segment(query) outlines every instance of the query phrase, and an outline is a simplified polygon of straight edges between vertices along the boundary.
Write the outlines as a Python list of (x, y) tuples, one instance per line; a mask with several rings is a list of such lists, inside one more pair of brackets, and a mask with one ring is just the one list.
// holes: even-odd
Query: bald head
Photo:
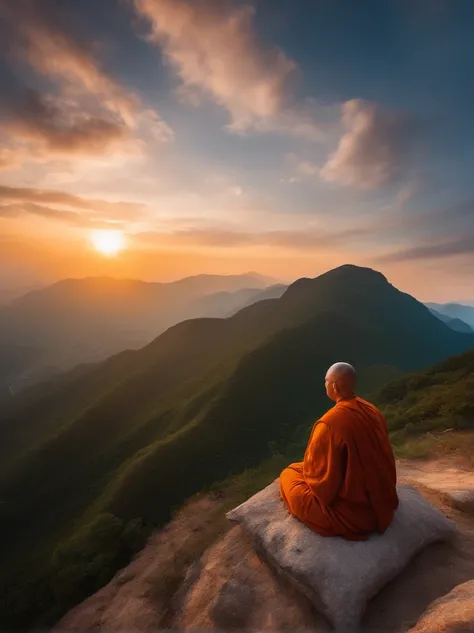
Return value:
[(332, 365), (328, 370), (325, 377), (333, 381), (338, 380), (345, 376), (351, 377), (355, 381), (356, 372), (353, 366), (347, 363), (343, 362), (339, 362)]
[(336, 401), (341, 398), (349, 397), (354, 395), (356, 380), (356, 373), (353, 366), (344, 362), (339, 362), (332, 365), (328, 370), (326, 374), (326, 390), (329, 398)]

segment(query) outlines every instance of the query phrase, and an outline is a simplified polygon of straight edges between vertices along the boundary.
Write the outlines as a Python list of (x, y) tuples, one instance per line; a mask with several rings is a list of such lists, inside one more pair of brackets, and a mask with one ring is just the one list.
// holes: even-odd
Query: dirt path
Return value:
[(397, 466), (400, 483), (408, 483), (412, 482), (443, 495), (446, 502), (466, 511), (474, 511), (474, 472), (469, 466), (467, 460), (461, 457), (445, 457), (447, 458), (425, 461), (399, 460)]

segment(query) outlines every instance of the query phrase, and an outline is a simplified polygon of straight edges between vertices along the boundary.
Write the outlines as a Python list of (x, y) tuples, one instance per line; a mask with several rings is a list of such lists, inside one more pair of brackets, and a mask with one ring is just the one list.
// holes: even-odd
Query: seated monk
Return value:
[(329, 398), (337, 403), (314, 424), (302, 462), (290, 464), (280, 475), (280, 490), (282, 498), (292, 515), (323, 536), (339, 536), (349, 540), (364, 540), (373, 532), (383, 533), (392, 521), (398, 502), (396, 487), (396, 469), (393, 451), (389, 440), (386, 420), (375, 406), (355, 395), (355, 369), (347, 363), (336, 363), (326, 373), (326, 391)]

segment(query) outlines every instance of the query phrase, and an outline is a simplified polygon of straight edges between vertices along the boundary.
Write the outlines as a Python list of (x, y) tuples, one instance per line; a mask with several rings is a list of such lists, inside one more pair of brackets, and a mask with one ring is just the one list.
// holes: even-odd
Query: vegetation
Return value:
[[(392, 287), (379, 272), (353, 267), (342, 267), (315, 279), (296, 281), (280, 299), (268, 299), (246, 308), (229, 319), (196, 319), (178, 324), (141, 350), (124, 352), (96, 366), (84, 367), (20, 394), (0, 414), (2, 441), (0, 448), (0, 544), (0, 564), (2, 571), (0, 627), (12, 629), (50, 624), (74, 603), (79, 602), (109, 577), (138, 546), (141, 537), (168, 520), (174, 510), (195, 493), (251, 469), (253, 480), (237, 479), (233, 490), (246, 490), (259, 480), (254, 469), (263, 463), (277, 464), (279, 455), (299, 455), (315, 418), (328, 408), (322, 381), (327, 366), (343, 358), (361, 370), (364, 391), (402, 372), (417, 370), (474, 346), (474, 336), (455, 332), (432, 315), (426, 307)], [(402, 379), (382, 394), (383, 405), (390, 409), (392, 431), (403, 432), (401, 408), (397, 419), (394, 398), (410, 397)]]
[(374, 399), (386, 414), (392, 442), (398, 455), (408, 457), (425, 457), (432, 454), (456, 451), (468, 454), (473, 445), (472, 441), (458, 432), (474, 430), (474, 350), (454, 357), (423, 372), (406, 376), (385, 386)]

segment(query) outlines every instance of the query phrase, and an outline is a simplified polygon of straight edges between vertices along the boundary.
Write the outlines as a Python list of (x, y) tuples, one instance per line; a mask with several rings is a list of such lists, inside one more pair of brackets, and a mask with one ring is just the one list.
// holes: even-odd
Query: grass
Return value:
[(426, 437), (420, 437), (399, 445), (393, 445), (395, 456), (399, 458), (416, 460), (419, 459), (426, 459), (432, 457), (434, 454), (436, 442), (436, 438)]
[(379, 406), (386, 416), (390, 432), (390, 437), (397, 456), (418, 459), (445, 455), (454, 453), (468, 457), (473, 452), (474, 444), (474, 351), (470, 351), (446, 361), (423, 372), (408, 375), (398, 380), (388, 383), (374, 398), (375, 403)]
[(462, 457), (466, 462), (469, 467), (474, 468), (474, 428), (473, 431), (458, 432), (454, 431), (447, 433), (432, 434), (415, 437), (401, 444), (394, 444), (394, 450), (396, 457), (408, 459), (436, 459), (444, 457)]

